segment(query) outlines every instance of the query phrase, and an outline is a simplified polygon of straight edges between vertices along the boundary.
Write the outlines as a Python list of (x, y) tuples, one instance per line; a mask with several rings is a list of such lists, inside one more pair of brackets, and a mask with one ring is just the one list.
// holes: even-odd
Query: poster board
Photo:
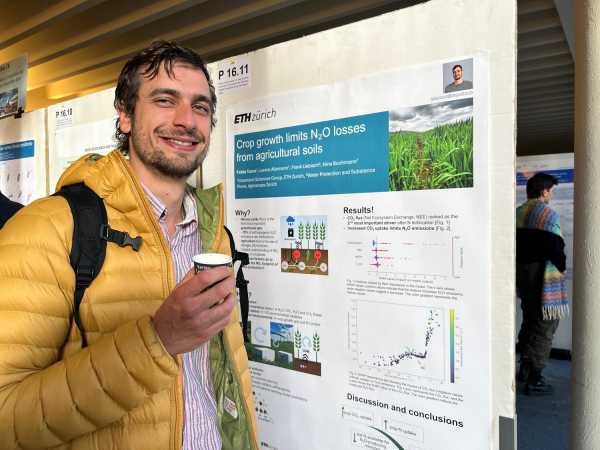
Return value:
[(8, 117), (0, 120), (0, 191), (12, 200), (22, 204), (27, 204), (36, 199), (46, 195), (46, 153), (45, 110), (37, 110), (32, 112), (22, 114), (20, 118)]
[[(250, 252), (250, 355), (261, 442), (270, 449), (332, 448), (465, 449), (499, 448), (498, 416), (514, 418), (514, 243), (513, 181), (514, 155), (515, 5), (510, 2), (431, 2), (244, 55), (248, 84), (229, 79), (219, 98), (218, 122), (204, 170), (205, 186), (226, 179), (227, 220), (243, 251)], [(466, 163), (445, 161), (429, 143), (447, 138), (451, 132), (460, 142), (457, 147), (473, 149), (462, 153)], [(449, 83), (445, 72), (460, 62), (472, 78), (473, 88), (444, 93)], [(210, 66), (214, 80), (230, 64), (222, 61)], [(373, 52), (372, 44), (385, 42), (385, 52)]]
[(58, 180), (63, 171), (75, 160), (87, 153), (93, 153), (106, 154), (116, 146), (114, 138), (116, 114), (113, 107), (114, 89), (109, 89), (48, 107), (49, 172), (49, 191), (54, 192)]
[[(538, 172), (546, 172), (558, 178), (560, 183), (555, 188), (553, 198), (549, 206), (560, 215), (561, 228), (565, 242), (566, 266), (565, 282), (567, 290), (567, 296), (571, 306), (573, 302), (573, 230), (574, 208), (574, 153), (566, 153), (562, 154), (554, 154), (517, 157), (517, 175), (516, 204), (519, 205), (526, 201), (527, 197), (526, 190), (526, 184), (529, 177)], [(570, 351), (572, 347), (572, 316), (569, 315), (561, 320), (553, 338), (553, 348)], [(517, 314), (516, 325), (519, 330), (522, 319), (522, 311), (517, 303), (516, 316)]]

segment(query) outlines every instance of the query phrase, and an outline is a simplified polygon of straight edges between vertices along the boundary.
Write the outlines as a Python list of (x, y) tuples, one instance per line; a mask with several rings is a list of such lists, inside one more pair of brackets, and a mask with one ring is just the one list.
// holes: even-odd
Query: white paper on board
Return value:
[[(228, 222), (241, 250), (249, 253), (250, 304), (249, 353), (262, 440), (272, 449), (298, 450), (308, 448), (339, 450), (358, 448), (429, 450), (443, 448), (450, 440), (455, 448), (479, 450), (488, 446), (490, 416), (489, 365), (480, 355), (489, 355), (490, 304), (489, 297), (489, 219), (488, 114), (488, 65), (485, 56), (467, 56), (473, 88), (445, 94), (444, 71), (454, 60), (439, 61), (250, 100), (229, 107), (226, 114), (227, 150)], [(302, 434), (290, 432), (289, 422), (302, 427)]]
[(215, 84), (217, 94), (219, 95), (226, 91), (247, 87), (251, 86), (252, 68), (249, 58), (246, 56), (240, 56), (228, 59), (218, 64), (216, 72), (211, 75)]
[(111, 118), (68, 127), (58, 128), (55, 132), (54, 147), (51, 151), (52, 158), (50, 162), (50, 187), (54, 187), (60, 176), (69, 165), (84, 155), (89, 153), (106, 154), (117, 146), (114, 139), (115, 127), (115, 118)]

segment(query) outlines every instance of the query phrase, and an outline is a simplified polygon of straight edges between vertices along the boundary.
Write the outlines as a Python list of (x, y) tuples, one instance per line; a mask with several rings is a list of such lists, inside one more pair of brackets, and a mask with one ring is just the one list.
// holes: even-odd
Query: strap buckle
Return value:
[(86, 266), (78, 265), (76, 268), (76, 278), (79, 284), (86, 287), (90, 285), (94, 278), (95, 274), (94, 267), (90, 266)]
[(126, 232), (115, 230), (106, 224), (102, 224), (100, 228), (100, 238), (107, 241), (115, 243), (121, 247), (130, 246), (132, 247), (134, 251), (139, 251), (143, 240), (140, 236), (133, 238)]

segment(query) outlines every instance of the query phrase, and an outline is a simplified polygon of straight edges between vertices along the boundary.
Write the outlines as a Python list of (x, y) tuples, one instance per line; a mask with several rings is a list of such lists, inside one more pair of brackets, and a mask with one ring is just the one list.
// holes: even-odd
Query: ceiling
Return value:
[(574, 148), (574, 64), (572, 53), (574, 46), (572, 19), (572, 0), (518, 0), (518, 50), (517, 75), (517, 155), (528, 155), (572, 152)]
[[(125, 61), (155, 39), (175, 40), (195, 49), (209, 61), (217, 60), (418, 3), (428, 0), (226, 0), (28, 0), (24, 1), (0, 0), (0, 62), (5, 62), (27, 52), (29, 61), (27, 111), (36, 109), (113, 86)], [(518, 0), (518, 113), (517, 154), (571, 152), (573, 148), (573, 112), (574, 74), (573, 59), (561, 24), (571, 0)]]
[(0, 0), (0, 62), (7, 61), (27, 52), (29, 61), (27, 110), (37, 109), (58, 102), (113, 86), (125, 61), (156, 39), (174, 40), (195, 49), (210, 62), (311, 33), (418, 3), (425, 0), (228, 0), (30, 0), (24, 1)]

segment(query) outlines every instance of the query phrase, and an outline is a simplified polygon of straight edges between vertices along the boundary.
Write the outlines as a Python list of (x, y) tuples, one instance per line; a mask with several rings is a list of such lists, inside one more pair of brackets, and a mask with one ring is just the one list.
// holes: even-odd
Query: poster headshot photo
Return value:
[(470, 59), (460, 60), (450, 62), (443, 64), (442, 68), (443, 72), (443, 93), (449, 93), (473, 89), (473, 60), (471, 57)]

